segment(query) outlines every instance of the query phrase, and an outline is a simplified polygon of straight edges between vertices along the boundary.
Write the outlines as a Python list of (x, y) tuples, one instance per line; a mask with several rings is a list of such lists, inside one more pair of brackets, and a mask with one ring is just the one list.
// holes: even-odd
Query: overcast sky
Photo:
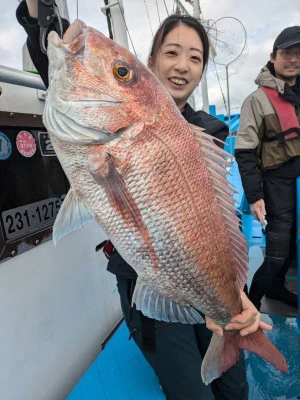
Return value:
[[(286, 27), (300, 24), (300, 0), (254, 0), (243, 2), (239, 0), (200, 0), (200, 4), (203, 18), (211, 28), (212, 37), (217, 34), (219, 40), (212, 40), (217, 52), (215, 60), (223, 65), (210, 62), (207, 74), (207, 80), (209, 103), (217, 105), (217, 112), (226, 113), (223, 96), (227, 102), (227, 85), (225, 65), (228, 65), (230, 105), (231, 113), (239, 113), (243, 101), (248, 94), (255, 89), (254, 80), (260, 70), (267, 62), (276, 36)], [(137, 56), (145, 63), (152, 40), (152, 30), (155, 32), (161, 20), (167, 16), (166, 6), (170, 14), (174, 9), (174, 0), (123, 0), (127, 25)], [(22, 69), (22, 47), (26, 38), (25, 32), (18, 24), (15, 18), (15, 10), (18, 4), (18, 0), (0, 0), (0, 13), (1, 17), (0, 34), (0, 64), (13, 68)], [(78, 16), (87, 24), (107, 34), (106, 18), (100, 9), (104, 4), (104, 0), (78, 0)], [(68, 0), (69, 12), (71, 22), (77, 17), (77, 0)], [(201, 89), (197, 91), (196, 98), (197, 109), (201, 109), (202, 105)], [(181, 0), (181, 2), (192, 15), (194, 9), (187, 1)], [(232, 60), (238, 57), (233, 64)], [(225, 46), (220, 45), (225, 42)]]

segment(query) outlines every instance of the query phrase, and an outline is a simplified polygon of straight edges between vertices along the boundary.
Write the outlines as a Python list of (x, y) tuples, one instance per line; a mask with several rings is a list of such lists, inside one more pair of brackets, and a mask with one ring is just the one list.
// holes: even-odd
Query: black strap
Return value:
[[(141, 325), (140, 330), (142, 337), (142, 350), (149, 352), (155, 352), (155, 335), (154, 320), (145, 316), (140, 310), (139, 312)], [(136, 282), (136, 279), (128, 279), (127, 294), (130, 304), (131, 302)], [(129, 341), (133, 335), (137, 333), (139, 329), (135, 327), (130, 330), (130, 334)], [(136, 311), (135, 306), (130, 308), (130, 321), (132, 318), (132, 312)]]
[(141, 323), (142, 343), (142, 349), (146, 351), (152, 352), (155, 351), (155, 337), (154, 320), (147, 317), (140, 313), (141, 317)]
[(56, 19), (55, 6), (56, 6), (55, 1), (56, 0), (39, 0), (38, 5), (38, 22), (41, 27), (47, 27), (51, 25)]
[(41, 51), (45, 54), (47, 54), (46, 45), (46, 38), (50, 28), (53, 25), (56, 31), (61, 38), (63, 35), (63, 29), (62, 22), (57, 5), (56, 4), (55, 0), (38, 0), (38, 23), (40, 27), (40, 45)]
[(297, 133), (298, 137), (300, 136), (300, 128), (294, 127), (296, 128), (290, 128), (283, 132), (278, 133), (273, 136), (269, 138), (265, 137), (263, 139), (264, 142), (275, 141), (273, 140), (278, 140), (279, 144), (283, 144), (286, 139), (285, 140), (285, 136), (289, 135), (289, 134), (294, 132)]

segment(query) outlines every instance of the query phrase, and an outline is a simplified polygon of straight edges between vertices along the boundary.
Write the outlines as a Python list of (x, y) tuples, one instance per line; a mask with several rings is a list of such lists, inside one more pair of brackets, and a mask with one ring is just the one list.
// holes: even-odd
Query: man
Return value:
[(296, 179), (300, 174), (300, 45), (300, 26), (293, 26), (283, 30), (275, 40), (269, 62), (260, 72), (255, 82), (260, 87), (247, 97), (242, 107), (240, 121), (240, 126), (237, 136), (235, 153), (246, 197), (251, 207), (254, 218), (264, 226), (266, 216), (266, 250), (264, 262), (254, 275), (249, 294), (249, 298), (259, 310), (261, 305), (261, 300), (264, 294), (268, 297), (282, 301), (290, 306), (297, 307), (297, 295), (287, 290), (285, 286), (285, 275), (295, 255), (296, 211)]

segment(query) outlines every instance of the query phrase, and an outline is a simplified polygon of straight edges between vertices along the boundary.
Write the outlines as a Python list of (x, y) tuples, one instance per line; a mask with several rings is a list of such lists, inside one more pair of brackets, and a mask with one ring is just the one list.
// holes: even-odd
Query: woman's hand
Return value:
[[(241, 294), (242, 306), (243, 309), (242, 312), (233, 318), (230, 323), (225, 326), (225, 330), (240, 330), (240, 335), (245, 336), (256, 331), (259, 327), (263, 330), (269, 331), (273, 328), (271, 326), (265, 323), (260, 320), (261, 316), (260, 314), (253, 304), (242, 290)], [(217, 324), (210, 318), (206, 316), (206, 324), (207, 328), (211, 330), (219, 336), (223, 336), (223, 331), (222, 327)]]
[(27, 5), (30, 17), (37, 18), (38, 16), (38, 0), (26, 0)]

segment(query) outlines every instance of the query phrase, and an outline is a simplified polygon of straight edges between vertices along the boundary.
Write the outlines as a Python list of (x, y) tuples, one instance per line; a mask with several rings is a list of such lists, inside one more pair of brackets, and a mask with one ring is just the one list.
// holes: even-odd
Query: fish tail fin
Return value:
[(258, 355), (275, 366), (280, 371), (286, 373), (288, 372), (286, 361), (282, 355), (263, 332), (260, 328), (256, 332), (242, 337), (238, 332), (229, 332), (220, 337), (215, 334), (213, 334), (210, 345), (203, 360), (201, 371), (202, 378), (204, 383), (208, 384), (213, 380), (217, 378), (235, 364), (239, 358), (239, 349), (241, 348), (257, 354)]
[(237, 362), (239, 358), (239, 338), (238, 340), (239, 333), (226, 333), (222, 336), (218, 336), (214, 333), (211, 340), (209, 347), (206, 353), (202, 363), (201, 374), (203, 382), (207, 385), (212, 381), (217, 378)]
[(252, 334), (245, 336), (240, 336), (239, 343), (239, 347), (254, 353), (258, 355), (270, 363), (281, 372), (286, 373), (288, 372), (288, 369), (286, 361), (284, 357), (263, 332), (260, 328)]

